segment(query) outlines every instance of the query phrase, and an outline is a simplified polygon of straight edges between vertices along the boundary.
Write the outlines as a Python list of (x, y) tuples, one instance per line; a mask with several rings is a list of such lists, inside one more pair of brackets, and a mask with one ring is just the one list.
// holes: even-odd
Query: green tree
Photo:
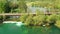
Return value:
[(0, 13), (4, 13), (4, 6), (6, 2), (6, 0), (0, 0)]
[(24, 12), (22, 11), (27, 12), (27, 6), (25, 1), (19, 1), (19, 7), (21, 11), (19, 12)]

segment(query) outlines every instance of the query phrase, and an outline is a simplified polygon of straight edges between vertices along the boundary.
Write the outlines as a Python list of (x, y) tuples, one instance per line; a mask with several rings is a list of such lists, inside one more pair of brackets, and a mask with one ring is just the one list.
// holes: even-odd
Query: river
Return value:
[(36, 26), (25, 26), (23, 25), (17, 26), (16, 23), (3, 23), (5, 24), (0, 24), (0, 34), (60, 34), (60, 29), (54, 26), (48, 27)]

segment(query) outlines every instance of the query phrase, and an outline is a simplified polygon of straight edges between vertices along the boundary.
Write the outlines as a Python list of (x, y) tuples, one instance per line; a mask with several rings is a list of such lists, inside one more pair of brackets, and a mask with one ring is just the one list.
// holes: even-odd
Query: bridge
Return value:
[[(36, 15), (36, 13), (0, 13), (0, 16), (2, 16), (3, 20), (4, 21), (6, 17), (4, 16), (19, 16), (27, 14), (30, 15), (28, 14)], [(53, 13), (46, 13), (44, 14), (40, 14), (43, 15), (51, 15)], [(60, 14), (60, 12), (59, 12), (56, 14)]]
[[(1, 13), (0, 16), (19, 16), (27, 14), (33, 14), (31, 13)], [(34, 16), (36, 13), (33, 13)]]
[[(0, 16), (19, 16), (27, 14), (31, 14), (35, 15), (37, 13), (0, 13)], [(50, 14), (54, 14), (55, 13), (46, 13), (44, 14), (40, 14), (43, 15), (47, 14), (46, 15)], [(56, 14), (60, 14), (60, 12), (56, 13)]]
[[(8, 16), (19, 16), (27, 14), (32, 14), (32, 13), (1, 13), (0, 16), (2, 16), (3, 20), (4, 21), (7, 15)], [(35, 13), (33, 13), (33, 15), (35, 15)]]

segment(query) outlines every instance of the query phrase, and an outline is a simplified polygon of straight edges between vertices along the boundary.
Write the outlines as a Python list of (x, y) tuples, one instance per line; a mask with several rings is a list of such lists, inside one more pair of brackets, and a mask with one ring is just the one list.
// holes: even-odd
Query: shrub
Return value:
[(53, 15), (48, 16), (47, 21), (49, 24), (53, 24), (56, 23), (57, 17), (57, 15), (55, 14), (51, 14)]
[(3, 18), (4, 17), (0, 16), (0, 24), (3, 23)]
[(33, 18), (32, 15), (29, 15), (24, 22), (25, 22), (26, 25), (34, 25), (33, 19), (31, 18)]
[(56, 26), (59, 28), (60, 28), (60, 15), (57, 15), (57, 19), (55, 25)]
[(20, 21), (24, 23), (26, 20), (26, 18), (29, 16), (26, 14), (23, 15), (23, 13), (21, 17), (20, 15)]
[(33, 17), (33, 18), (35, 25), (39, 25), (44, 24), (46, 20), (46, 16), (44, 15), (40, 15)]
[(55, 27), (56, 25), (59, 29), (60, 27), (60, 20), (57, 20), (55, 24)]

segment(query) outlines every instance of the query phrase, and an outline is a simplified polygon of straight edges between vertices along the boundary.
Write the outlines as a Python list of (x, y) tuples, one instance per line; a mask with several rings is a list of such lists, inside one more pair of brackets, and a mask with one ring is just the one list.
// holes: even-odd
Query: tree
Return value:
[(26, 12), (27, 12), (27, 7), (26, 2), (21, 0), (20, 2), (19, 0), (19, 7), (22, 13), (23, 11)]
[[(6, 2), (4, 6), (5, 7), (5, 13), (8, 13), (11, 12), (11, 10), (13, 10), (18, 8), (18, 4), (17, 1), (11, 0), (8, 1), (8, 0)], [(13, 11), (12, 11), (13, 12)]]
[(6, 0), (0, 0), (0, 13), (4, 13), (4, 9), (5, 7), (4, 6), (6, 2)]

